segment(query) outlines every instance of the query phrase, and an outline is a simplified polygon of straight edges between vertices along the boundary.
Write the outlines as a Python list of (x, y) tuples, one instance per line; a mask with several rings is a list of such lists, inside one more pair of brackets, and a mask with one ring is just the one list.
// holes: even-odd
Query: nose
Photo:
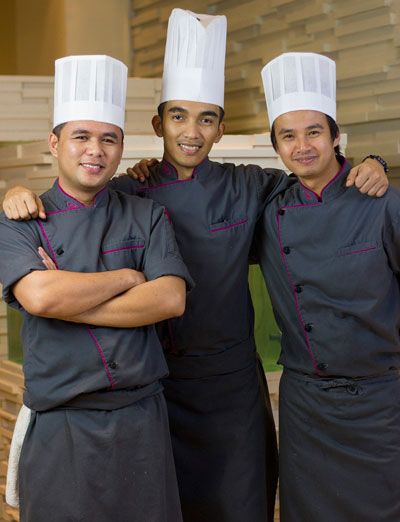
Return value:
[(99, 156), (103, 155), (103, 150), (102, 143), (97, 138), (93, 137), (87, 142), (87, 153), (93, 156)]
[(309, 148), (309, 144), (308, 137), (306, 136), (297, 136), (296, 141), (296, 147), (299, 152), (303, 152), (308, 150)]
[(185, 126), (184, 131), (184, 137), (188, 139), (195, 139), (199, 137), (199, 131), (197, 122), (194, 120), (188, 119)]

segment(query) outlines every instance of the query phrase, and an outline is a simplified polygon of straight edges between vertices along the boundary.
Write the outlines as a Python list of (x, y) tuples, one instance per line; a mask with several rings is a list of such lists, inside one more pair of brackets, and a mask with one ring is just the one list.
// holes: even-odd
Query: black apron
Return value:
[[(206, 357), (180, 357), (166, 356), (172, 374), (163, 381), (168, 410), (183, 517), (185, 522), (272, 522), (273, 518), (278, 468), (276, 437), (267, 385), (261, 363), (257, 360), (253, 342), (241, 345), (219, 355)], [(248, 365), (241, 367), (241, 361), (246, 360)], [(226, 373), (219, 373), (222, 365)], [(253, 352), (252, 356), (248, 355), (249, 350)]]
[(281, 522), (400, 522), (400, 378), (396, 370), (380, 376), (357, 378), (316, 378), (285, 369), (280, 382), (280, 498)]
[(167, 413), (162, 392), (121, 408), (109, 410), (91, 409), (56, 409), (41, 413), (33, 412), (21, 453), (19, 470), (20, 510), (20, 522), (180, 522), (182, 519), (168, 427)]

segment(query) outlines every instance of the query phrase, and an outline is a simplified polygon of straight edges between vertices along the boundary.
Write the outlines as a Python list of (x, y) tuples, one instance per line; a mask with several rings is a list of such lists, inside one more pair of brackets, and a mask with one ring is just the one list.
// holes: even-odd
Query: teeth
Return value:
[(82, 166), (89, 168), (95, 169), (100, 168), (102, 167), (99, 165), (95, 165), (86, 163), (82, 163)]
[(195, 151), (199, 149), (201, 147), (197, 146), (193, 146), (181, 144), (179, 145), (183, 148), (191, 151)]

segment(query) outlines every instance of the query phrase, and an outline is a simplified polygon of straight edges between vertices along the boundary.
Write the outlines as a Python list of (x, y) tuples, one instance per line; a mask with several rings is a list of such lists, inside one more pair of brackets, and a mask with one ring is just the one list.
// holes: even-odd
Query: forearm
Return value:
[(95, 273), (83, 273), (54, 270), (35, 271), (24, 277), (15, 284), (13, 288), (14, 295), (24, 308), (30, 313), (44, 317), (65, 319), (70, 316), (78, 315), (91, 309), (119, 294), (133, 287), (137, 282), (136, 271), (128, 269), (117, 270)]
[(133, 288), (84, 313), (67, 319), (73, 322), (91, 324), (101, 326), (121, 328), (137, 327), (155, 323), (166, 319), (182, 315), (185, 307), (186, 284), (183, 279), (173, 276), (165, 276), (155, 280), (144, 283)]

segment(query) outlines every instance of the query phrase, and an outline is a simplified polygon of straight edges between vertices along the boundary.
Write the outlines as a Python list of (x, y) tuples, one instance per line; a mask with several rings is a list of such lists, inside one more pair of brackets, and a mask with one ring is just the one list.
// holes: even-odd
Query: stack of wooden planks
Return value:
[(0, 513), (1, 521), (10, 522), (18, 521), (19, 517), (18, 510), (6, 504), (5, 499), (5, 490), (8, 456), (14, 427), (19, 410), (22, 404), (22, 396), (24, 388), (24, 383), (22, 371), (22, 367), (18, 364), (8, 361), (1, 361), (0, 366)]
[[(54, 77), (34, 76), (0, 76), (0, 142), (15, 142), (47, 139), (52, 128), (53, 112)], [(151, 119), (158, 104), (161, 86), (161, 79), (151, 79), (129, 78), (127, 87), (125, 134), (132, 134), (140, 133), (145, 134), (153, 134), (153, 129), (151, 125)]]

